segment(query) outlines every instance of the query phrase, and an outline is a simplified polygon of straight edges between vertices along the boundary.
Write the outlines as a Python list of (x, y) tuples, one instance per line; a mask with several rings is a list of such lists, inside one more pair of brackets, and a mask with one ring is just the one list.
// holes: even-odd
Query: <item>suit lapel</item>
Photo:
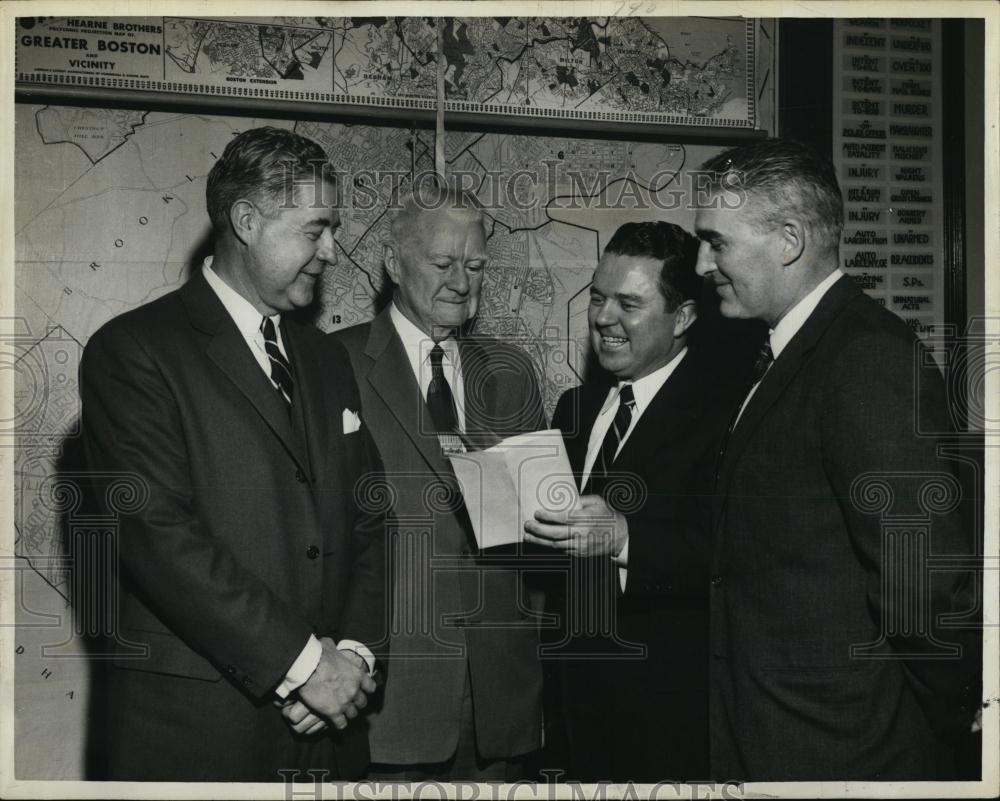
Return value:
[[(641, 456), (651, 447), (658, 449), (664, 441), (670, 442), (674, 433), (697, 417), (698, 405), (704, 401), (696, 390), (700, 385), (695, 358), (689, 352), (655, 395), (637, 422), (613, 464), (613, 470), (624, 470), (627, 465), (641, 461)], [(578, 485), (586, 458), (591, 433), (612, 385), (604, 381), (596, 381), (582, 386), (580, 399), (579, 424), (570, 436), (564, 437), (568, 457)]]
[(590, 436), (611, 385), (604, 380), (585, 384), (580, 388), (579, 401), (580, 407), (579, 412), (578, 423), (573, 425), (572, 432), (569, 437), (564, 437), (568, 457), (578, 488), (580, 483), (588, 448)]
[(448, 475), (450, 471), (441, 452), (440, 444), (434, 431), (434, 427), (401, 341), (392, 324), (388, 306), (371, 323), (365, 355), (373, 361), (366, 378), (374, 391), (383, 401), (429, 466), (440, 475)]
[(806, 356), (811, 351), (846, 305), (861, 292), (849, 277), (845, 276), (836, 282), (827, 292), (805, 323), (793, 337), (765, 375), (743, 412), (729, 439), (722, 464), (718, 488), (718, 497), (724, 498), (735, 466), (763, 418), (792, 381), (802, 366)]
[(696, 363), (696, 357), (689, 351), (651, 400), (624, 444), (615, 462), (617, 469), (623, 469), (651, 448), (661, 450), (663, 442), (670, 443), (674, 438), (674, 433), (681, 430), (697, 417), (699, 406), (704, 400), (697, 391), (701, 384)]
[(233, 383), (282, 442), (287, 451), (304, 470), (308, 467), (302, 447), (296, 445), (286, 407), (248, 348), (246, 342), (220, 300), (199, 270), (184, 287), (183, 299), (193, 326), (209, 336), (205, 354)]

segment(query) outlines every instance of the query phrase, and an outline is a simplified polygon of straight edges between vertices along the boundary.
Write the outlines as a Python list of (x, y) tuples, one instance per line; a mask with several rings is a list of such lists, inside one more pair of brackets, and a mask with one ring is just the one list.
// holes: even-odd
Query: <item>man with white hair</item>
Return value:
[(531, 618), (515, 554), (479, 550), (446, 454), (453, 449), (488, 446), (505, 437), (544, 428), (546, 422), (532, 363), (523, 351), (493, 340), (468, 336), (476, 315), (487, 262), (486, 234), (481, 210), (471, 195), (425, 183), (417, 186), (403, 201), (384, 249), (385, 268), (393, 289), (392, 302), (371, 322), (334, 334), (348, 351), (362, 397), (366, 418), (384, 460), (387, 492), (392, 498), (397, 529), (389, 535), (393, 597), (389, 662), (383, 702), (369, 716), (374, 779), (503, 781), (519, 778), (518, 757), (541, 748), (541, 674), (536, 623)]

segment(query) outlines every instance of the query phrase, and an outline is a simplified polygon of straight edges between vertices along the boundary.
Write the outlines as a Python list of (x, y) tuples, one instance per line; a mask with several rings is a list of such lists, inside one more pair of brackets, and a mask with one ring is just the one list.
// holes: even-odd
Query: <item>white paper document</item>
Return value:
[(554, 512), (568, 510), (576, 504), (579, 495), (561, 434), (558, 430), (551, 429), (511, 437), (488, 449), (449, 455), (450, 460), (460, 485), (478, 544), (481, 549), (521, 542), (523, 538), (523, 524), (539, 510)]

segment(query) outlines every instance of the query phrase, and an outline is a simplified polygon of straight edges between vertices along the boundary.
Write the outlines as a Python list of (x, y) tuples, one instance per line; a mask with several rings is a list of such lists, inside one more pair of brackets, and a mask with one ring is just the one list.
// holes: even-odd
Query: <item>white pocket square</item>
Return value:
[(343, 434), (348, 434), (353, 433), (359, 430), (361, 426), (361, 420), (358, 413), (344, 407), (342, 415)]

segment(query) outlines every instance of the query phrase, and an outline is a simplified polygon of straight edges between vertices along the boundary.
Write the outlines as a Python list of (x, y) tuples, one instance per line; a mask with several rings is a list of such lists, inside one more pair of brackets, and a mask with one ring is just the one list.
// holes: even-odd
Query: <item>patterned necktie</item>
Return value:
[(728, 429), (720, 444), (720, 448), (716, 460), (715, 483), (718, 484), (723, 460), (730, 439), (751, 393), (775, 361), (768, 337), (763, 344), (757, 356), (751, 371), (751, 382), (747, 390), (734, 410)]
[(762, 380), (764, 375), (770, 367), (774, 360), (772, 349), (771, 349), (769, 337), (763, 344), (752, 368), (752, 383), (751, 388)]
[(260, 329), (264, 337), (265, 349), (270, 365), (270, 378), (279, 390), (283, 398), (290, 407), (292, 401), (294, 386), (290, 364), (279, 348), (274, 324), (271, 318), (264, 316)]
[(432, 374), (427, 393), (427, 403), (435, 429), (438, 433), (452, 433), (457, 432), (457, 413), (453, 394), (443, 371), (442, 362), (444, 354), (443, 350), (439, 344), (435, 344), (430, 353)]
[(582, 494), (597, 494), (601, 492), (605, 483), (620, 446), (631, 424), (635, 401), (632, 385), (627, 383), (620, 391), (618, 409), (601, 445)]

